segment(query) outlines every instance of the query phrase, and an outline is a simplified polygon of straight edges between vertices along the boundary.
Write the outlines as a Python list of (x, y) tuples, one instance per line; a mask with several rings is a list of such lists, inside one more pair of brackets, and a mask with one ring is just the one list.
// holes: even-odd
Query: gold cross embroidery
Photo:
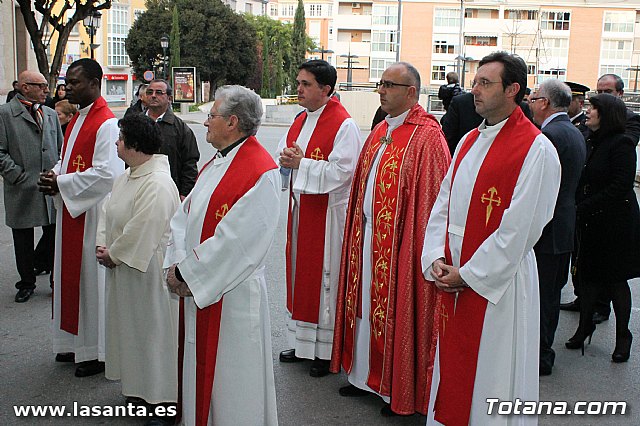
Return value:
[(77, 155), (77, 156), (73, 163), (71, 164), (74, 166), (76, 166), (76, 172), (80, 172), (82, 167), (83, 169), (85, 166), (85, 164), (81, 155)]
[(442, 334), (444, 337), (446, 326), (446, 322), (448, 321), (449, 317), (448, 313), (446, 311), (446, 307), (444, 303), (442, 304), (441, 305), (442, 310), (441, 314), (440, 314), (443, 320), (442, 323)]
[(487, 226), (493, 209), (494, 202), (496, 206), (500, 206), (501, 202), (501, 198), (499, 197), (493, 198), (497, 194), (497, 190), (494, 186), (488, 189), (488, 197), (486, 192), (481, 197), (481, 203), (489, 202), (486, 211), (486, 217), (485, 226)]
[(318, 147), (312, 152), (311, 157), (311, 159), (316, 160), (324, 160), (324, 156), (321, 151), (319, 147)]
[(216, 219), (220, 219), (224, 218), (227, 213), (229, 209), (228, 204), (224, 203), (216, 212), (215, 215)]

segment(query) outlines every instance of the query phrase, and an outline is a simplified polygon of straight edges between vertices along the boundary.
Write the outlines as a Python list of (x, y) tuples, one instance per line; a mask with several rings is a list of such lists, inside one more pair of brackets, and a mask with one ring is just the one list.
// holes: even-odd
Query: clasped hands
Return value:
[(280, 165), (283, 167), (293, 169), (298, 169), (300, 164), (301, 159), (305, 156), (300, 146), (295, 143), (294, 142), (292, 147), (284, 148), (279, 159)]
[(52, 170), (41, 173), (40, 175), (39, 182), (38, 180), (39, 191), (47, 195), (53, 196), (59, 193), (59, 188), (57, 184), (57, 176)]
[(96, 246), (96, 257), (99, 264), (104, 266), (110, 269), (115, 268), (117, 265), (114, 263), (109, 255), (109, 249), (104, 246)]
[(176, 276), (175, 271), (177, 264), (172, 264), (169, 268), (167, 272), (167, 276), (166, 281), (170, 291), (176, 294), (181, 297), (186, 297), (193, 296), (187, 284), (178, 280)]
[(463, 280), (459, 272), (459, 268), (446, 264), (443, 258), (439, 258), (433, 262), (430, 273), (437, 287), (442, 290), (449, 293), (456, 293), (464, 291), (464, 288), (468, 286)]

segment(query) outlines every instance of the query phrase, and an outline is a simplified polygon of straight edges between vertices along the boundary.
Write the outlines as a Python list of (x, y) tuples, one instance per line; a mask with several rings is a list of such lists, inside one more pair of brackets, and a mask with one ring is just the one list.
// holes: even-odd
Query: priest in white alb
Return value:
[(481, 125), (464, 136), (459, 144), (429, 219), (422, 256), (422, 266), (425, 277), (443, 291), (437, 354), (426, 424), (463, 425), (509, 425), (538, 423), (536, 415), (498, 415), (495, 405), (490, 415), (488, 397), (510, 402), (538, 400), (539, 316), (538, 274), (533, 248), (553, 214), (560, 183), (560, 163), (554, 146), (523, 114), (517, 106), (523, 97), (527, 80), (527, 66), (520, 57), (503, 52), (497, 52), (483, 58), (472, 85), (476, 111), (485, 119)]
[(360, 130), (346, 110), (333, 94), (337, 78), (336, 68), (321, 60), (311, 60), (300, 65), (297, 80), (298, 103), (305, 108), (295, 119), (292, 125), (280, 142), (278, 149), (283, 177), (283, 190), (287, 190), (289, 201), (286, 252), (287, 314), (287, 336), (290, 349), (281, 352), (279, 359), (283, 362), (298, 362), (306, 359), (313, 360), (309, 371), (312, 378), (328, 375), (331, 355), (341, 250), (350, 187), (361, 146)]
[(104, 268), (99, 267), (95, 255), (97, 222), (102, 203), (111, 190), (114, 181), (124, 170), (124, 164), (117, 156), (115, 143), (118, 137), (117, 121), (100, 94), (102, 68), (95, 60), (85, 58), (74, 62), (69, 66), (66, 76), (67, 98), (71, 103), (79, 105), (79, 111), (67, 126), (61, 159), (52, 171), (42, 174), (39, 184), (43, 192), (54, 197), (57, 212), (54, 275), (53, 330), (53, 348), (58, 362), (78, 362), (75, 374), (78, 378), (104, 372), (105, 308)]
[(265, 274), (265, 266), (278, 224), (281, 182), (276, 163), (255, 137), (262, 115), (262, 104), (258, 95), (242, 86), (222, 86), (215, 92), (215, 101), (205, 123), (207, 130), (206, 138), (219, 152), (202, 168), (193, 189), (180, 206), (171, 222), (171, 236), (165, 259), (168, 287), (181, 297), (181, 323), (179, 329), (179, 397), (182, 409), (182, 420), (185, 425), (277, 425), (277, 416), (269, 314)]

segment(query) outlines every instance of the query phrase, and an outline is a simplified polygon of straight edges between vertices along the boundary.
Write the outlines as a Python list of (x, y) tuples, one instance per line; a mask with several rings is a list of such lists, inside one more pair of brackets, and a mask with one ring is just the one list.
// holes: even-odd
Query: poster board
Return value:
[(196, 76), (196, 67), (172, 67), (172, 83), (174, 95), (173, 96), (173, 102), (180, 103), (196, 103), (196, 90), (195, 86)]

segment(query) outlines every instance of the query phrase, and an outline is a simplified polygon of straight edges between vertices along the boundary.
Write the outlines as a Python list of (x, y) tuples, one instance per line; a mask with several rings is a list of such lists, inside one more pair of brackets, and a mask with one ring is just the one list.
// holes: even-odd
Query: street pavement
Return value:
[[(64, 405), (70, 410), (75, 400), (80, 405), (124, 405), (119, 383), (106, 380), (103, 375), (75, 379), (73, 365), (56, 363), (51, 348), (50, 320), (52, 299), (46, 276), (38, 277), (36, 293), (27, 303), (17, 304), (13, 300), (16, 291), (12, 285), (19, 280), (15, 266), (10, 228), (2, 225), (0, 231), (0, 425), (142, 425), (145, 420), (138, 418), (83, 417), (45, 418), (16, 418), (13, 407), (17, 405)], [(280, 351), (287, 349), (285, 321), (284, 243), (286, 236), (286, 198), (282, 197), (278, 234), (267, 263), (267, 279), (269, 292), (273, 345), (274, 372), (277, 392), (279, 421), (281, 425), (423, 425), (426, 419), (421, 416), (383, 418), (378, 414), (383, 404), (379, 397), (349, 398), (340, 397), (336, 390), (348, 382), (343, 374), (312, 379), (308, 374), (310, 363), (280, 364), (277, 359)], [(640, 425), (640, 356), (637, 349), (640, 341), (635, 344), (630, 361), (623, 364), (613, 364), (610, 359), (615, 343), (614, 331), (615, 317), (597, 327), (591, 344), (585, 347), (585, 355), (564, 348), (564, 342), (574, 333), (578, 319), (578, 313), (561, 312), (560, 322), (556, 336), (556, 365), (551, 376), (540, 378), (540, 401), (567, 401), (570, 406), (577, 401), (627, 401), (627, 411), (625, 416), (551, 415), (539, 416), (540, 425)], [(202, 124), (207, 114), (191, 113), (183, 116), (197, 136), (201, 153), (200, 166), (212, 156), (215, 150), (205, 142), (206, 129)], [(278, 141), (286, 131), (286, 127), (266, 125), (259, 130), (258, 138), (271, 153), (275, 154)], [(634, 305), (631, 324), (631, 331), (640, 339), (640, 302), (639, 279), (631, 282)], [(573, 300), (571, 284), (563, 290), (563, 301)], [(0, 199), (0, 211), (4, 211), (4, 202)]]

